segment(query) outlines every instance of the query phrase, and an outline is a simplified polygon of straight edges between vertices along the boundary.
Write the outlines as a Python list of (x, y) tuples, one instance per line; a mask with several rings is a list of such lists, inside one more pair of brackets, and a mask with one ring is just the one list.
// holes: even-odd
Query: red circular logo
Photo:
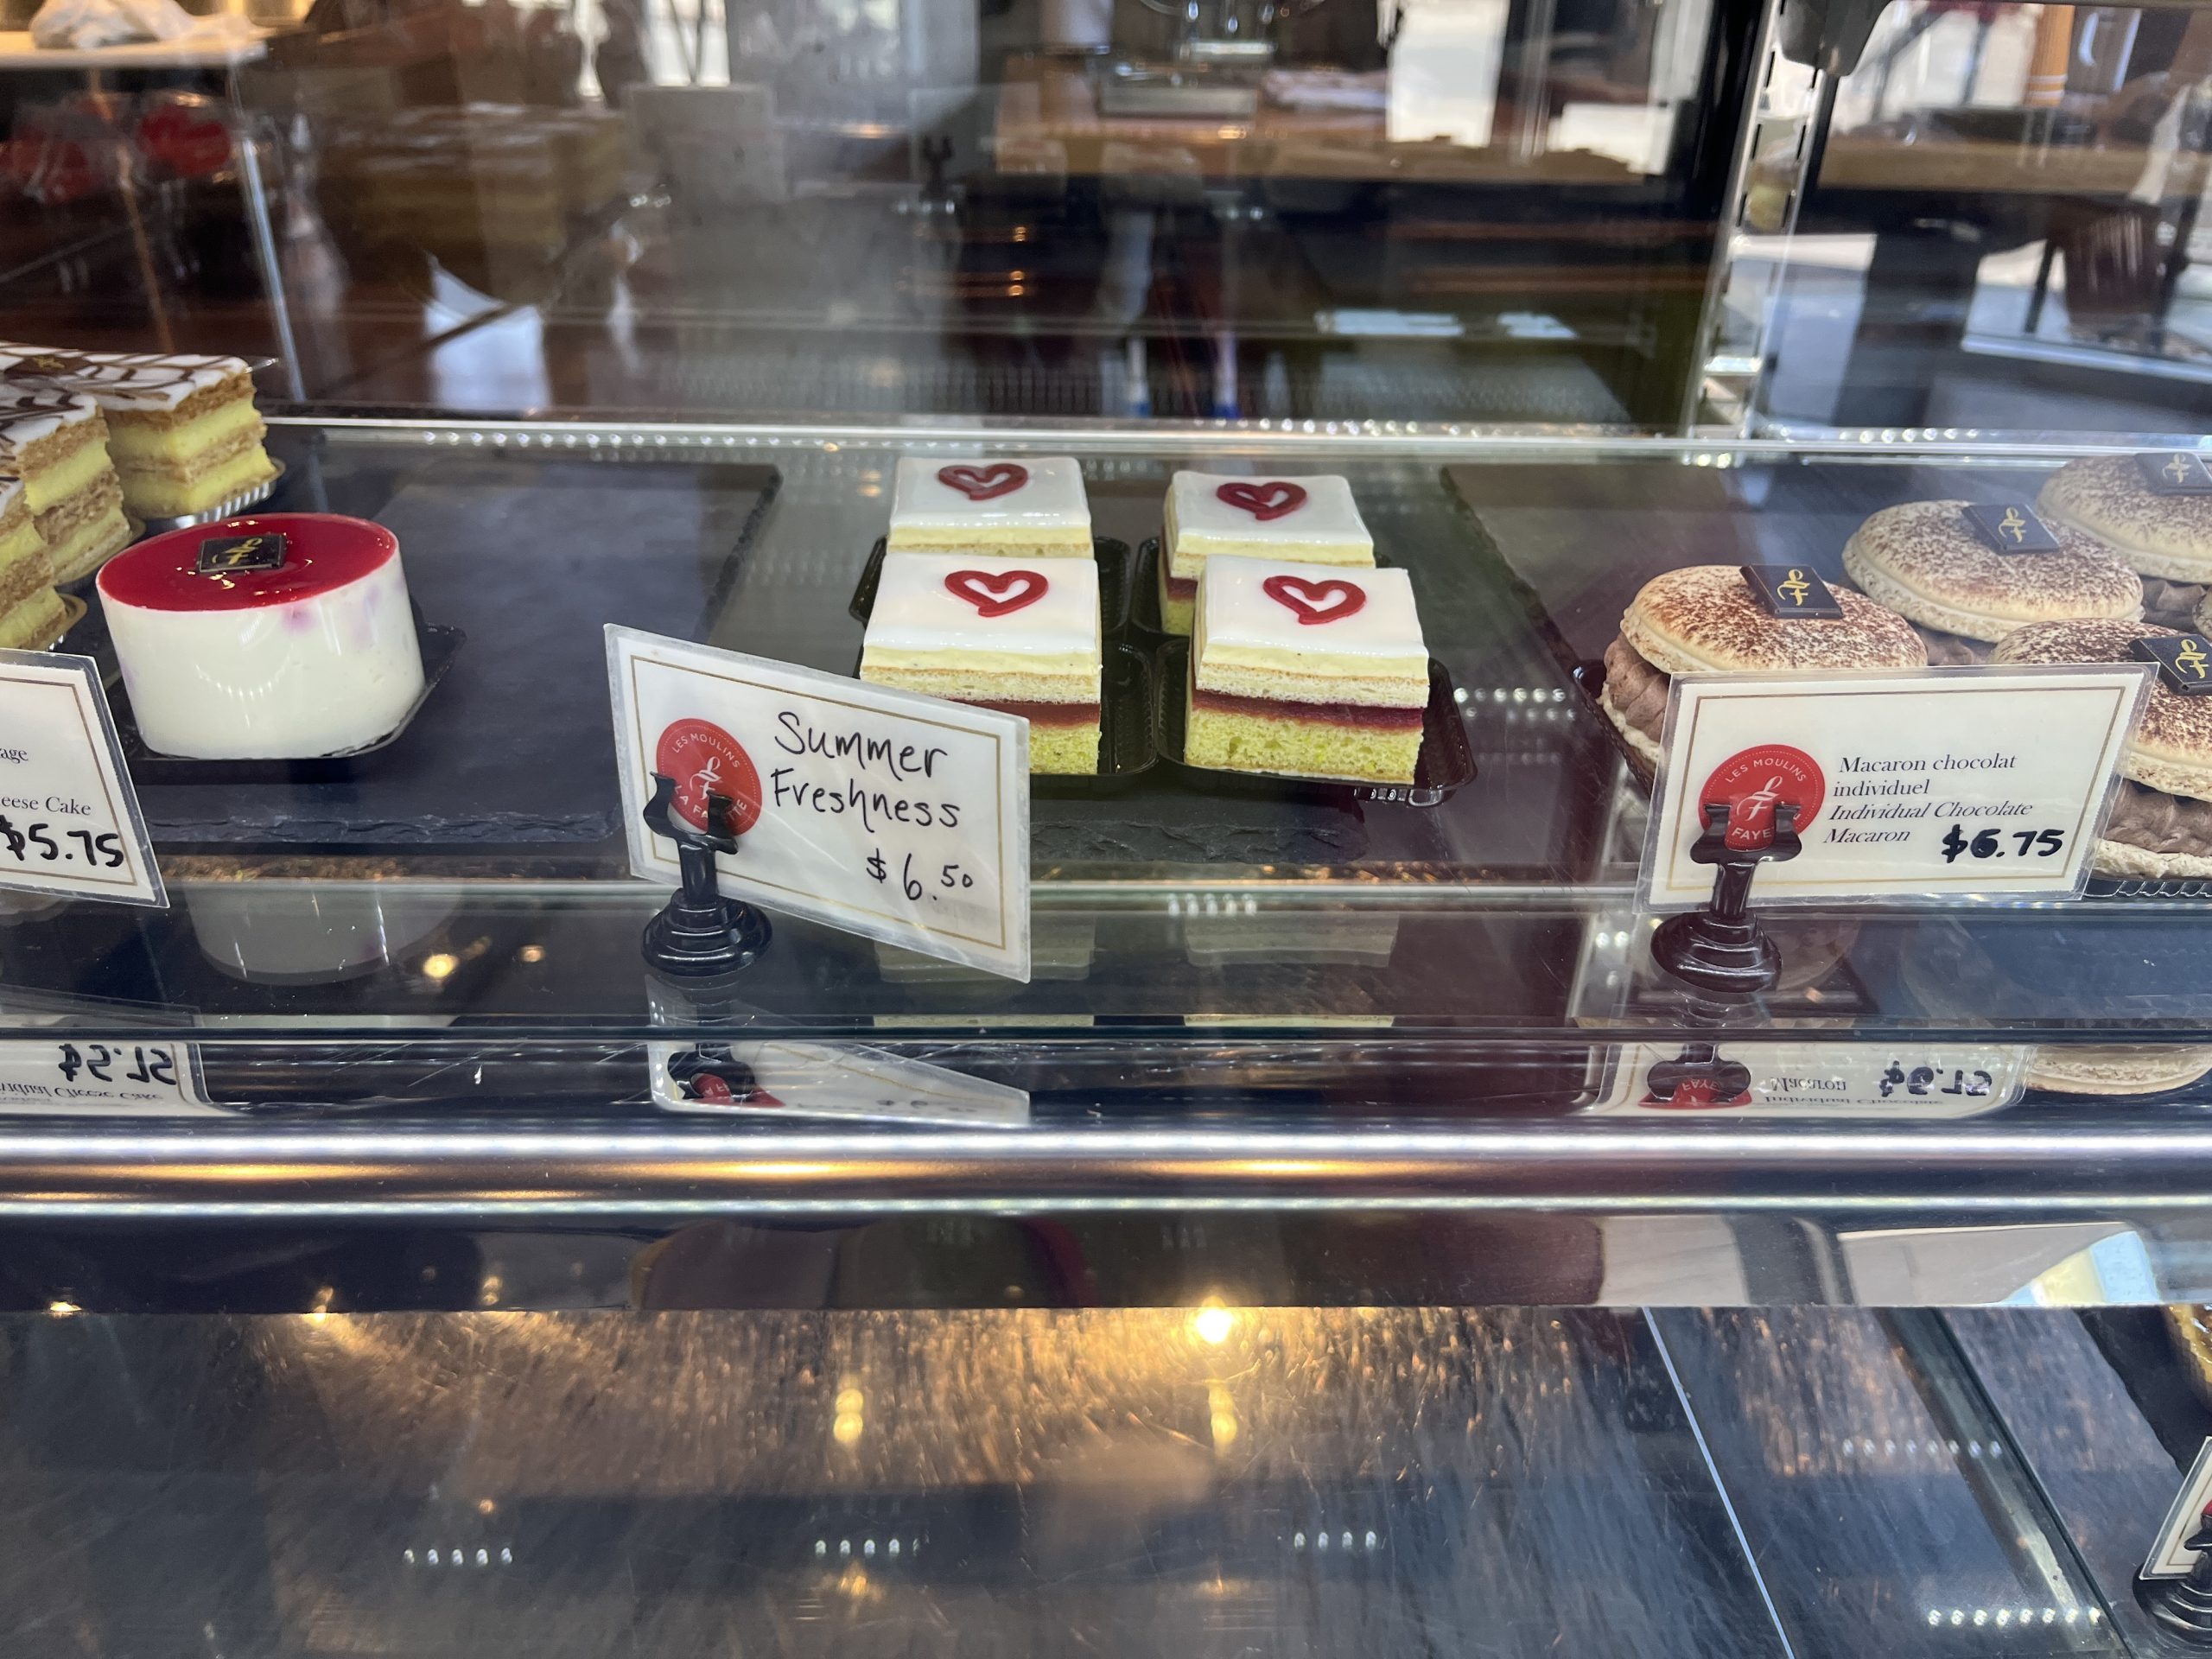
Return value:
[(1713, 1080), (1702, 1077), (1684, 1078), (1677, 1086), (1670, 1097), (1662, 1099), (1655, 1093), (1647, 1092), (1641, 1104), (1647, 1108), (1663, 1109), (1706, 1109), (1748, 1105), (1753, 1101), (1750, 1091), (1745, 1090), (1726, 1098), (1722, 1098)]
[[(676, 721), (665, 728), (657, 742), (653, 769), (677, 780), (672, 808), (684, 821), (699, 829), (724, 828), (741, 836), (752, 829), (760, 814), (761, 793), (758, 772), (747, 751), (726, 731), (702, 719)], [(727, 826), (710, 826), (708, 822), (708, 798), (711, 793), (728, 797), (733, 803)]]
[(1740, 809), (1746, 804), (1753, 809), (1748, 817), (1771, 824), (1773, 808), (1784, 801), (1796, 805), (1795, 830), (1802, 836), (1810, 825), (1825, 801), (1826, 780), (1817, 763), (1802, 750), (1784, 744), (1763, 744), (1741, 751), (1717, 766), (1696, 798), (1700, 805), (1721, 801), (1731, 804), (1731, 836), (1745, 816)]

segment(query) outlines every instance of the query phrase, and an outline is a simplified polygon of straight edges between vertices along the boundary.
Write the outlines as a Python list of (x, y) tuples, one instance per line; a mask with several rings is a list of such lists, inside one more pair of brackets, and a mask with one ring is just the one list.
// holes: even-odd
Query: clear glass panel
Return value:
[(1773, 235), (1744, 254), (1762, 267), (1778, 258), (1789, 267), (1768, 327), (1761, 411), (1783, 430), (1810, 426), (2144, 432), (2196, 430), (2212, 381), (2212, 300), (2202, 205), (2212, 181), (2212, 17), (2189, 7), (1907, 4), (1881, 10), (1857, 66), (1821, 89), (1833, 118), (1767, 141), (1754, 165), (1751, 196)]
[[(2105, 1608), (2015, 1473), (1999, 1426), (1942, 1414), (1913, 1360), (1856, 1316), (1669, 1321), (1605, 1312), (1255, 1310), (1217, 1305), (1197, 1310), (930, 1315), (482, 1314), (153, 1320), (15, 1317), (0, 1325), (0, 1465), (18, 1499), (1, 1518), (0, 1630), (78, 1631), (91, 1652), (140, 1652), (201, 1641), (222, 1650), (587, 1655), (624, 1643), (675, 1656), (765, 1641), (792, 1652), (1015, 1654), (1077, 1645), (1098, 1651), (1430, 1654), (1444, 1647), (1541, 1656), (1565, 1643), (1681, 1656), (1964, 1651), (2003, 1609), (2007, 1654), (2122, 1652)], [(1981, 1628), (1933, 1637), (1928, 1611), (1978, 1595)]]
[(1427, 0), (1386, 6), (1278, 0), (735, 4), (652, 0), (391, 8), (253, 0), (269, 37), (250, 40), (236, 4), (188, 45), (118, 60), (21, 50), (7, 90), (0, 294), (11, 335), (73, 343), (270, 354), (270, 387), (332, 402), (469, 409), (652, 408), (795, 416), (895, 414), (1477, 419), (1672, 425), (1677, 419), (1731, 162), (1754, 15), (1694, 1)]

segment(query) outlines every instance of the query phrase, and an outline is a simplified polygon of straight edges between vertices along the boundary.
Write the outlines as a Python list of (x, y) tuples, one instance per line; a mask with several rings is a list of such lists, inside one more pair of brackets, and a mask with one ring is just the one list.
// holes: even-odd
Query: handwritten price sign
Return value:
[(122, 762), (107, 704), (90, 658), (0, 651), (0, 887), (160, 907), (168, 902), (127, 772)]
[(166, 1042), (110, 1042), (75, 1039), (60, 1041), (0, 1040), (0, 1116), (85, 1115), (111, 1116), (198, 1116), (211, 1112), (189, 1047)]
[[(87, 867), (120, 869), (128, 861), (120, 835), (114, 831), (97, 832), (82, 829), (62, 830), (57, 840), (56, 826), (42, 820), (34, 820), (20, 830), (5, 814), (0, 814), (0, 849), (15, 862), (81, 862)], [(64, 841), (75, 844), (65, 849)]]
[(633, 874), (671, 884), (679, 880), (675, 845), (647, 831), (639, 815), (658, 773), (676, 779), (672, 811), (698, 827), (707, 825), (710, 798), (728, 799), (739, 847), (717, 862), (724, 893), (935, 957), (1025, 981), (1030, 977), (1027, 721), (1013, 716), (618, 627), (607, 629), (610, 678)]

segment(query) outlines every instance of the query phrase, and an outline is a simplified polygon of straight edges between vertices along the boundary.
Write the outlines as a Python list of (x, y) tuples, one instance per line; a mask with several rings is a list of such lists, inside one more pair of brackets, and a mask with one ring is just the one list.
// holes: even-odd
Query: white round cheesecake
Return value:
[(416, 630), (396, 537), (366, 520), (323, 514), (266, 514), (170, 531), (127, 550), (103, 566), (96, 582), (139, 732), (147, 747), (162, 754), (198, 759), (311, 759), (361, 749), (395, 731), (423, 693), (424, 681)]

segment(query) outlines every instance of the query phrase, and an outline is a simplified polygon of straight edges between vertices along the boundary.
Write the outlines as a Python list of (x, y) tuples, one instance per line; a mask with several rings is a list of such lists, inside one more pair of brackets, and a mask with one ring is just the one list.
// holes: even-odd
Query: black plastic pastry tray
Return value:
[[(290, 462), (269, 509), (327, 511), (378, 521), (397, 536), (410, 593), (422, 614), (467, 637), (415, 718), (372, 756), (304, 763), (132, 760), (149, 831), (164, 854), (238, 849), (426, 854), (619, 857), (621, 807), (605, 667), (604, 626), (613, 622), (701, 642), (723, 615), (779, 481), (773, 467), (749, 463), (419, 450), (329, 433), (275, 429), (270, 444)], [(112, 651), (98, 605), (62, 647), (91, 654), (111, 672)]]
[[(1128, 629), (1131, 613), (1131, 550), (1126, 543), (1112, 538), (1094, 537), (1094, 551), (1099, 581), (1102, 634), (1108, 639), (1117, 638)], [(870, 620), (887, 550), (887, 538), (879, 537), (870, 550), (848, 605), (849, 614), (864, 625)]]
[(1476, 766), (1467, 739), (1456, 688), (1446, 667), (1432, 658), (1429, 665), (1430, 689), (1414, 779), (1411, 784), (1369, 783), (1195, 767), (1183, 760), (1191, 649), (1187, 639), (1172, 638), (1161, 643), (1153, 656), (1157, 713), (1155, 744), (1161, 759), (1202, 790), (1293, 798), (1332, 798), (1427, 808), (1440, 805), (1476, 777)]
[(1032, 772), (1032, 795), (1055, 798), (1094, 798), (1119, 793), (1153, 769), (1158, 758), (1154, 734), (1153, 663), (1147, 653), (1128, 644), (1109, 643), (1103, 648), (1099, 772), (1090, 775)]

